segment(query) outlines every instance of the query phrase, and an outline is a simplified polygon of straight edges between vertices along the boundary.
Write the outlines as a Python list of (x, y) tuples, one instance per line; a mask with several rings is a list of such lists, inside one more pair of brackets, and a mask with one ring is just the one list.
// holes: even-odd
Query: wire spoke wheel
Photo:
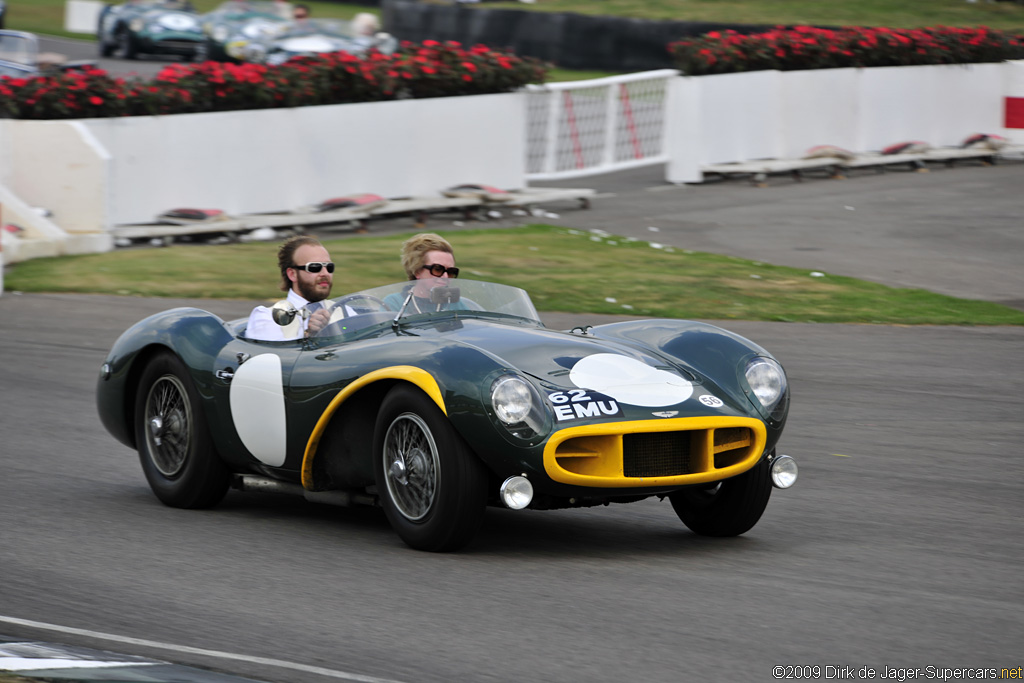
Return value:
[(145, 408), (145, 420), (148, 427), (146, 436), (154, 465), (160, 473), (169, 478), (173, 478), (180, 473), (186, 462), (193, 433), (193, 422), (191, 408), (186, 398), (185, 388), (179, 379), (173, 375), (165, 375), (157, 380), (150, 389)]
[(402, 413), (392, 423), (385, 437), (383, 457), (386, 482), (389, 492), (399, 512), (410, 521), (419, 521), (428, 514), (434, 502), (440, 479), (440, 465), (437, 446), (429, 428), (420, 416), (412, 413)]
[(230, 481), (230, 474), (213, 446), (201, 401), (188, 369), (179, 358), (169, 353), (160, 353), (149, 359), (141, 375), (135, 406), (135, 440), (144, 474), (155, 495), (168, 506), (184, 508), (203, 508), (215, 506), (226, 494)]
[(446, 415), (437, 404), (418, 388), (400, 383), (389, 391), (382, 402), (378, 414), (374, 440), (374, 473), (382, 507), (392, 527), (406, 544), (417, 549), (437, 552), (455, 550), (468, 543), (480, 526), (487, 500), (488, 474), (483, 464), (456, 431)]

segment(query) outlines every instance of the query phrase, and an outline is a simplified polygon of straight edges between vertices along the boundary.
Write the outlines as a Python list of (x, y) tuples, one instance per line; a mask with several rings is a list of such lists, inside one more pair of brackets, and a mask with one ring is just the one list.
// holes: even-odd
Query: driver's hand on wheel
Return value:
[(330, 312), (323, 308), (321, 308), (311, 314), (307, 324), (306, 336), (311, 336), (320, 332), (323, 328), (329, 324), (331, 316)]

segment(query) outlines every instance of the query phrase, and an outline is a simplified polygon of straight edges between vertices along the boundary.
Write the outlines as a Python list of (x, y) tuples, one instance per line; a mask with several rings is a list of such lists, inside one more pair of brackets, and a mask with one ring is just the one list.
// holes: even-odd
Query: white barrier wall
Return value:
[[(859, 153), (896, 143), (919, 139), (937, 147), (954, 146), (973, 133), (1000, 133), (1024, 145), (1024, 62), (992, 64), (782, 72), (771, 71), (695, 77), (656, 73), (553, 86), (538, 92), (221, 113), (51, 122), (0, 120), (0, 183), (27, 205), (51, 210), (53, 224), (66, 233), (59, 253), (110, 249), (110, 226), (152, 222), (161, 212), (180, 207), (220, 209), (231, 215), (288, 211), (333, 197), (366, 191), (387, 197), (436, 196), (447, 187), (463, 183), (487, 184), (507, 189), (523, 188), (528, 178), (575, 177), (643, 164), (665, 163), (668, 182), (701, 182), (701, 165), (764, 159), (797, 159), (815, 145), (836, 145)], [(1013, 126), (1007, 125), (1013, 103)]]
[[(111, 248), (111, 240), (106, 232), (109, 184), (107, 178), (110, 156), (92, 135), (88, 128), (78, 121), (30, 121), (0, 120), (0, 183), (27, 207), (38, 207), (51, 213), (51, 221), (41, 222), (25, 214), (18, 223), (34, 238), (60, 242), (59, 253), (85, 253), (105, 250)], [(46, 225), (51, 224), (62, 233), (58, 238)]]
[(780, 72), (757, 72), (674, 79), (669, 130), (669, 158), (666, 179), (671, 182), (701, 182), (700, 165), (774, 158), (802, 158), (809, 148), (819, 145), (835, 145), (856, 152), (874, 151), (898, 142), (920, 140), (937, 147), (958, 145), (972, 133), (1006, 134), (1002, 116), (1009, 64), (977, 64), (973, 65), (896, 67)]
[(56, 223), (66, 230), (105, 230), (114, 225), (152, 222), (161, 212), (180, 207), (221, 209), (230, 214), (285, 211), (347, 194), (367, 192), (389, 197), (438, 196), (441, 190), (459, 183), (489, 184), (505, 188), (525, 186), (524, 107), (519, 93), (237, 112), (81, 120), (73, 122), (2, 121), (4, 133), (0, 137), (10, 147), (1, 158), (0, 180), (31, 204), (52, 210)]

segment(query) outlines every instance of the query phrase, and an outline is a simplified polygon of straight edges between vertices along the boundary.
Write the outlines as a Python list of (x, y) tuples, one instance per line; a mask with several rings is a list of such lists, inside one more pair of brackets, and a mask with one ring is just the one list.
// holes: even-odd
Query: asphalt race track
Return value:
[[(725, 325), (774, 351), (788, 371), (793, 391), (792, 413), (780, 450), (798, 458), (802, 475), (794, 490), (775, 493), (761, 522), (743, 538), (707, 540), (685, 530), (666, 501), (555, 512), (490, 510), (478, 540), (461, 553), (442, 555), (411, 552), (391, 532), (380, 510), (332, 508), (285, 497), (232, 492), (218, 509), (200, 512), (165, 508), (150, 494), (134, 453), (112, 440), (97, 422), (93, 391), (103, 356), (121, 331), (149, 313), (192, 302), (74, 295), (22, 295), (8, 291), (0, 298), (0, 635), (117, 651), (274, 682), (369, 681), (770, 681), (775, 667), (835, 667), (911, 670), (1021, 667), (1024, 624), (1022, 458), (1017, 451), (1024, 440), (1023, 329), (730, 322)], [(652, 174), (636, 173), (573, 183), (606, 191), (590, 211), (562, 211), (562, 222), (645, 236), (668, 244), (760, 257), (764, 260), (1010, 303), (1022, 301), (1020, 196), (1024, 164), (800, 182), (785, 180), (761, 190), (734, 182), (695, 188), (657, 187)], [(228, 318), (245, 316), (254, 302), (211, 301), (198, 304)], [(551, 327), (598, 321), (597, 316), (548, 316)], [(10, 620), (39, 622), (82, 632), (62, 632)], [(272, 295), (272, 247), (268, 246), (268, 296)], [(805, 679), (813, 669), (781, 671)], [(408, 230), (399, 222), (379, 230)]]
[(98, 51), (98, 45), (93, 36), (91, 41), (87, 35), (80, 39), (73, 39), (48, 36), (39, 36), (40, 52), (50, 52), (66, 56), (70, 61), (85, 60), (95, 61), (96, 65), (114, 76), (124, 76), (135, 75), (145, 78), (152, 78), (165, 66), (176, 63), (183, 63), (179, 57), (168, 55), (143, 55), (141, 59), (129, 60), (114, 58), (100, 58)]

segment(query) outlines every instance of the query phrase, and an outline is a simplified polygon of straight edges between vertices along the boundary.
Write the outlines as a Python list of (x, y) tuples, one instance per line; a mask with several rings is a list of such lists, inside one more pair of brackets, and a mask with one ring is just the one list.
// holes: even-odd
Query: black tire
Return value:
[(142, 374), (135, 409), (135, 434), (140, 461), (147, 480), (156, 497), (168, 506), (182, 508), (208, 508), (216, 505), (225, 497), (230, 481), (230, 474), (216, 452), (210, 440), (206, 419), (201, 407), (198, 393), (183, 362), (173, 354), (164, 352), (151, 359)]
[(116, 44), (115, 48), (116, 56), (126, 60), (133, 60), (137, 58), (137, 48), (136, 41), (127, 27), (122, 26), (120, 30), (116, 32), (115, 37)]
[(420, 390), (409, 385), (398, 385), (387, 394), (378, 413), (374, 441), (374, 471), (381, 504), (392, 527), (405, 543), (415, 549), (438, 552), (456, 550), (470, 541), (481, 525), (486, 504), (487, 472), (480, 461), (454, 429), (442, 411)]
[(692, 487), (670, 494), (669, 498), (673, 508), (684, 524), (695, 533), (706, 536), (723, 537), (740, 535), (748, 531), (758, 522), (766, 507), (772, 491), (767, 458), (742, 475), (722, 481), (717, 485), (706, 487)]

